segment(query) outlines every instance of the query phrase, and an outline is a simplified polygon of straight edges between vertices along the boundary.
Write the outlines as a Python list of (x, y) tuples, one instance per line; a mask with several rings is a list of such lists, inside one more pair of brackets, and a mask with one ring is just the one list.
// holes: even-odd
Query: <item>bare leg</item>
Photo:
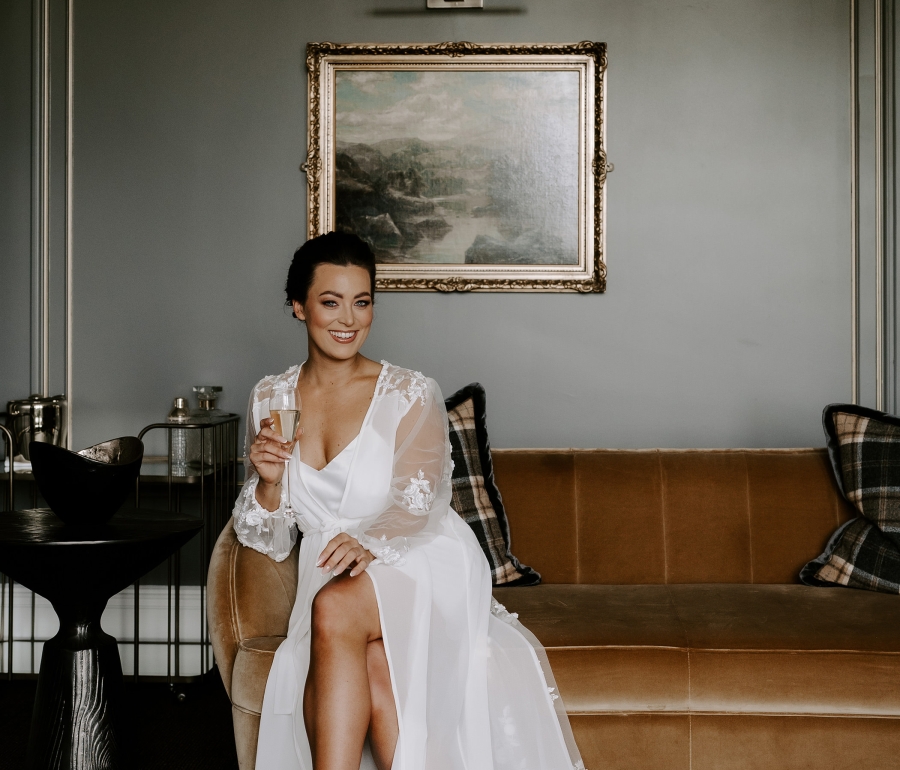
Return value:
[[(368, 659), (370, 643), (381, 639), (381, 629), (374, 589), (370, 577), (363, 573), (356, 577), (337, 577), (320, 590), (313, 602), (312, 613), (310, 668), (304, 693), (304, 718), (316, 770), (358, 770), (364, 741), (372, 723), (373, 705)], [(385, 747), (373, 745), (373, 751), (385, 756)], [(381, 694), (377, 694), (379, 714), (384, 710)], [(373, 741), (379, 738), (384, 729), (379, 727)], [(390, 690), (389, 673), (386, 682)]]
[(374, 760), (378, 770), (391, 770), (399, 734), (399, 728), (388, 663), (384, 648), (383, 640), (379, 639), (369, 643), (367, 647), (367, 660), (372, 714), (368, 733)]

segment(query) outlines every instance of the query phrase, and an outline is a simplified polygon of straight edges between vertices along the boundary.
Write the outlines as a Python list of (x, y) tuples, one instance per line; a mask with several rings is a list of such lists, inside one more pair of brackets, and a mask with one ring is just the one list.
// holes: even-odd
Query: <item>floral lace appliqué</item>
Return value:
[(277, 552), (271, 538), (264, 536), (270, 534), (270, 526), (275, 519), (284, 519), (288, 526), (296, 523), (296, 513), (288, 514), (285, 510), (286, 496), (284, 492), (279, 508), (275, 511), (268, 511), (256, 500), (255, 493), (258, 479), (252, 479), (245, 486), (236, 503), (233, 515), (233, 526), (239, 542), (261, 553), (269, 555), (276, 561), (283, 561), (290, 552)]
[[(393, 366), (386, 361), (382, 360), (383, 370), (376, 388), (376, 393), (383, 395), (398, 389), (409, 405), (418, 399), (423, 406), (426, 404), (427, 381), (422, 373)], [(405, 383), (405, 387), (400, 387)]]
[(423, 470), (419, 469), (417, 477), (410, 478), (410, 484), (406, 486), (403, 492), (402, 501), (403, 505), (411, 512), (426, 512), (430, 510), (435, 499), (435, 495), (431, 489), (431, 484), (429, 480), (425, 478)]
[[(277, 386), (295, 386), (301, 369), (301, 365), (294, 365), (281, 374), (264, 376), (254, 387), (252, 398), (254, 405), (267, 398)], [(245, 435), (244, 450), (245, 468), (251, 467), (249, 456), (250, 446), (255, 438), (255, 431), (252, 436), (249, 432)]]
[(235, 529), (238, 534), (242, 535), (246, 535), (250, 534), (251, 530), (255, 530), (257, 536), (269, 531), (268, 525), (273, 513), (264, 508), (259, 504), (254, 496), (247, 496), (247, 505), (245, 508), (235, 512)]
[[(372, 549), (372, 553), (385, 564), (389, 566), (403, 566), (406, 562), (401, 551), (390, 546), (386, 545), (382, 547)], [(382, 535), (380, 541), (387, 541), (386, 535)]]
[(276, 375), (268, 375), (262, 378), (257, 384), (255, 388), (255, 393), (268, 392), (272, 390), (277, 386), (292, 386), (296, 385), (301, 367), (300, 365), (294, 365), (284, 372)]
[(419, 372), (411, 372), (410, 381), (405, 391), (405, 395), (409, 403), (411, 403), (418, 399), (423, 406), (426, 402), (427, 382), (424, 376)]
[(508, 624), (512, 624), (516, 622), (518, 617), (518, 613), (509, 613), (505, 606), (492, 597), (491, 600), (491, 613), (500, 620)]

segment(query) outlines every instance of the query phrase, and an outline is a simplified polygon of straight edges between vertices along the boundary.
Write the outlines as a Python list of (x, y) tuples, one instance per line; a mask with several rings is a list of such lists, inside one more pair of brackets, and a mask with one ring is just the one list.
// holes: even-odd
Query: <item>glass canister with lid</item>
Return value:
[[(225, 412), (217, 408), (216, 404), (223, 391), (222, 386), (206, 385), (197, 385), (192, 388), (198, 400), (198, 407), (190, 410), (190, 424), (211, 425), (221, 418), (227, 416)], [(214, 441), (212, 428), (187, 430), (187, 463), (194, 469), (206, 468), (211, 469), (214, 463)]]

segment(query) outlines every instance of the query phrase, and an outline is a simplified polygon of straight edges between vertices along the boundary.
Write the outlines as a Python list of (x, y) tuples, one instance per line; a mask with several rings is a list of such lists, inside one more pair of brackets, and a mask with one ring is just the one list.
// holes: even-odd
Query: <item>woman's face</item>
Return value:
[(344, 360), (352, 358), (358, 353), (367, 336), (373, 320), (373, 302), (369, 272), (365, 269), (357, 266), (340, 266), (329, 264), (320, 264), (315, 269), (312, 282), (305, 303), (293, 302), (294, 315), (306, 323), (310, 343), (329, 357)]

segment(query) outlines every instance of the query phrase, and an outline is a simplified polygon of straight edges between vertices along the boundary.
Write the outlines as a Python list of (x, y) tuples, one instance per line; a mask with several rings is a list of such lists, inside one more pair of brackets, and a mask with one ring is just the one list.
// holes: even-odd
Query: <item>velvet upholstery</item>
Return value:
[(207, 589), (209, 596), (208, 617), (215, 658), (227, 691), (232, 698), (233, 670), (243, 641), (260, 637), (284, 637), (287, 633), (288, 622), (297, 589), (297, 561), (295, 553), (283, 562), (277, 563), (267, 556), (241, 545), (237, 540), (230, 519), (217, 541), (211, 558)]
[(587, 768), (591, 770), (810, 770), (821, 768), (865, 768), (869, 770), (894, 770), (900, 755), (900, 733), (896, 720), (867, 718), (697, 714), (693, 715), (656, 713), (570, 715), (573, 731)]
[(252, 713), (233, 706), (232, 711), (238, 762), (240, 770), (253, 770), (255, 764), (260, 718), (258, 712)]
[(821, 714), (900, 716), (900, 597), (790, 585), (693, 584), (665, 586), (553, 585), (520, 592), (513, 588), (494, 588), (494, 595), (528, 627), (545, 646), (567, 709), (579, 713), (679, 711), (737, 713)]
[[(545, 644), (587, 768), (646, 770), (660, 768), (781, 770), (838, 766), (894, 767), (900, 746), (900, 597), (843, 589), (811, 588), (797, 584), (797, 571), (822, 548), (835, 527), (854, 515), (834, 484), (825, 450), (494, 450), (494, 469), (509, 517), (514, 552), (544, 575), (543, 586), (496, 588), (493, 593)], [(286, 632), (296, 581), (296, 553), (280, 564), (237, 543), (229, 523), (218, 540), (210, 570), (210, 625), (216, 658), (234, 705), (235, 734), (242, 770), (252, 768), (266, 678), (274, 652)]]

